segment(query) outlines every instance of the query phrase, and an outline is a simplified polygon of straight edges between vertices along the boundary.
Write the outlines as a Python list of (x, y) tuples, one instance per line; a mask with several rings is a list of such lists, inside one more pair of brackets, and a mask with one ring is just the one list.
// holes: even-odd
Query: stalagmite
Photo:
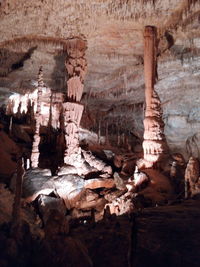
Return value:
[(37, 168), (39, 163), (39, 152), (40, 134), (41, 116), (41, 102), (42, 90), (44, 86), (43, 79), (42, 67), (40, 67), (38, 75), (38, 88), (37, 105), (37, 110), (35, 116), (36, 123), (35, 126), (35, 130), (34, 139), (32, 147), (31, 162), (33, 168)]
[(79, 146), (79, 139), (78, 134), (80, 122), (84, 108), (82, 104), (76, 102), (80, 102), (82, 96), (84, 83), (84, 78), (86, 73), (87, 67), (85, 56), (86, 42), (82, 40), (78, 39), (73, 39), (68, 41), (68, 44), (66, 48), (67, 52), (67, 56), (65, 64), (67, 73), (67, 102), (63, 103), (63, 111), (64, 123), (65, 135), (66, 147), (64, 155), (64, 162), (67, 164), (74, 165), (75, 162), (80, 164), (82, 164), (81, 155), (81, 149)]
[(66, 148), (64, 156), (64, 162), (67, 164), (74, 165), (74, 160), (76, 160), (81, 157), (81, 150), (79, 146), (79, 136), (78, 134), (80, 122), (83, 111), (83, 105), (77, 103), (65, 102), (67, 103), (63, 103), (63, 107), (64, 121), (65, 134)]
[(164, 123), (162, 119), (162, 115), (161, 102), (157, 94), (154, 89), (155, 78), (156, 62), (156, 41), (157, 43), (156, 34), (156, 28), (152, 26), (146, 26), (144, 34), (144, 65), (145, 85), (146, 89), (145, 90), (145, 94), (146, 106), (144, 124), (144, 139), (143, 143), (144, 159), (144, 163), (146, 160), (146, 166), (151, 167), (157, 165), (161, 160), (167, 151), (167, 146), (164, 133)]
[[(82, 97), (84, 80), (87, 68), (87, 64), (85, 58), (86, 42), (80, 39), (70, 39), (66, 48), (67, 52), (67, 56), (65, 64), (67, 73), (67, 102), (63, 102), (63, 106), (64, 128), (65, 134), (66, 148), (64, 154), (64, 163), (67, 165), (71, 165), (76, 167), (78, 174), (85, 174), (92, 170), (96, 170), (105, 172), (111, 175), (112, 171), (112, 167), (108, 166), (102, 161), (96, 158), (91, 154), (81, 150), (81, 148), (79, 145), (79, 129), (80, 123), (84, 108), (82, 104), (79, 103)], [(101, 126), (99, 120), (99, 131)], [(98, 136), (100, 138), (100, 132)]]

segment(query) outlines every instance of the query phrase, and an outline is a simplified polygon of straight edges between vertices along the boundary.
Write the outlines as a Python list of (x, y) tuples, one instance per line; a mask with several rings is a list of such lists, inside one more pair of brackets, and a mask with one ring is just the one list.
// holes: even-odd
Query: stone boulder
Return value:
[(66, 211), (66, 208), (64, 204), (62, 199), (57, 198), (41, 194), (38, 198), (38, 203), (40, 214), (41, 214), (44, 225), (46, 224), (47, 220), (48, 220), (52, 210), (58, 210), (60, 214), (65, 215)]

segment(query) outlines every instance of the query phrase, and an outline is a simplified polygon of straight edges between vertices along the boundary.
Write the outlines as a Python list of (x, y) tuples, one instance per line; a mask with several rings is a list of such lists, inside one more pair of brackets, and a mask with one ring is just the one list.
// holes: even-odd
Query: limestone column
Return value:
[(67, 73), (67, 102), (63, 103), (63, 112), (65, 133), (66, 149), (64, 155), (64, 162), (71, 165), (78, 164), (79, 161), (82, 165), (81, 158), (81, 149), (79, 146), (79, 139), (78, 135), (80, 123), (84, 107), (80, 102), (82, 96), (84, 84), (84, 80), (87, 68), (86, 58), (85, 60), (86, 43), (85, 41), (77, 38), (78, 39), (72, 39), (68, 41), (66, 49), (67, 53), (67, 56), (65, 64)]
[(37, 102), (37, 108), (35, 116), (35, 122), (36, 120), (35, 129), (34, 139), (33, 141), (31, 159), (31, 164), (32, 168), (37, 168), (39, 163), (39, 151), (40, 137), (40, 133), (41, 115), (41, 102), (42, 90), (44, 86), (43, 77), (42, 67), (40, 67), (38, 75), (38, 83)]
[(145, 91), (146, 109), (146, 113), (149, 111), (151, 114), (151, 100), (154, 89), (155, 77), (155, 70), (156, 60), (155, 62), (156, 56), (156, 45), (157, 35), (156, 28), (152, 26), (147, 26), (145, 27), (144, 36), (144, 69), (145, 87)]
[(144, 124), (144, 139), (143, 143), (144, 159), (148, 164), (146, 166), (151, 167), (160, 161), (167, 150), (167, 146), (164, 133), (164, 123), (162, 119), (162, 115), (161, 102), (158, 95), (154, 89), (155, 78), (156, 60), (156, 45), (157, 39), (156, 28), (152, 26), (146, 26), (144, 33), (144, 65), (145, 87), (145, 96), (146, 106)]

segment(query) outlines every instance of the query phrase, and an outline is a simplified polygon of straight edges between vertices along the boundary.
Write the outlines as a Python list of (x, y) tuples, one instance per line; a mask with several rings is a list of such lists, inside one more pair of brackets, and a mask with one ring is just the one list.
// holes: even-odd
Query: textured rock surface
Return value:
[[(3, 0), (0, 6), (1, 20), (0, 31), (2, 35), (0, 46), (0, 58), (1, 62), (0, 73), (1, 102), (3, 103), (14, 91), (23, 94), (29, 89), (33, 89), (39, 65), (44, 65), (45, 82), (51, 89), (65, 91), (65, 63), (66, 53), (62, 50), (67, 44), (67, 39), (77, 36), (85, 38), (88, 47), (86, 55), (88, 63), (88, 73), (85, 80), (84, 93), (84, 101), (87, 106), (85, 116), (89, 113), (91, 118), (90, 127), (97, 131), (99, 123), (104, 133), (107, 126), (109, 134), (117, 130), (120, 134), (133, 135), (141, 138), (143, 130), (142, 120), (143, 116), (144, 90), (143, 67), (143, 30), (145, 25), (155, 25), (158, 29), (158, 78), (156, 89), (161, 99), (166, 127), (165, 132), (169, 146), (174, 152), (181, 152), (188, 157), (192, 150), (193, 156), (199, 156), (200, 139), (199, 134), (200, 123), (199, 118), (199, 100), (198, 95), (200, 75), (199, 71), (200, 61), (199, 15), (200, 5), (198, 0), (164, 1), (138, 0), (123, 1), (119, 0), (91, 1), (86, 0), (80, 1), (43, 1), (37, 0), (30, 3), (24, 0), (20, 0), (17, 4), (15, 0)], [(83, 119), (82, 124), (88, 123)]]
[(162, 113), (161, 102), (157, 94), (154, 89), (154, 86), (156, 78), (156, 74), (157, 68), (156, 70), (157, 60), (156, 62), (157, 46), (158, 41), (157, 38), (157, 29), (154, 27), (146, 26), (144, 32), (144, 65), (145, 87), (145, 101), (146, 105), (145, 109), (144, 128), (144, 140), (142, 145), (144, 154), (144, 160), (152, 164), (152, 166), (161, 162), (163, 158), (167, 151), (167, 146), (164, 133), (164, 125), (162, 117)]
[(35, 168), (35, 169), (27, 171), (24, 177), (23, 187), (24, 197), (27, 202), (31, 202), (35, 200), (40, 194), (48, 195), (53, 192), (61, 198), (64, 202), (67, 209), (69, 209), (76, 206), (76, 202), (80, 200), (80, 199), (84, 193), (85, 189), (111, 188), (115, 186), (113, 179), (105, 179), (99, 178), (84, 180), (84, 177), (76, 174), (64, 174), (56, 176), (51, 176), (50, 170), (44, 169)]
[(190, 158), (187, 165), (185, 172), (185, 178), (186, 186), (188, 186), (189, 187), (185, 190), (189, 191), (186, 194), (187, 197), (193, 196), (200, 193), (200, 170), (199, 163), (198, 159), (191, 157)]

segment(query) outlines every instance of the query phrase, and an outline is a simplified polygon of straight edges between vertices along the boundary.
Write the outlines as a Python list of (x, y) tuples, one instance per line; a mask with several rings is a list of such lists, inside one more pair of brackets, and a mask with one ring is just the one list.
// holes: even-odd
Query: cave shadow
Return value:
[(66, 91), (66, 77), (65, 60), (67, 56), (67, 53), (63, 51), (58, 53), (54, 56), (55, 64), (55, 66), (51, 75), (52, 82), (52, 86), (53, 90), (57, 91), (62, 92)]

